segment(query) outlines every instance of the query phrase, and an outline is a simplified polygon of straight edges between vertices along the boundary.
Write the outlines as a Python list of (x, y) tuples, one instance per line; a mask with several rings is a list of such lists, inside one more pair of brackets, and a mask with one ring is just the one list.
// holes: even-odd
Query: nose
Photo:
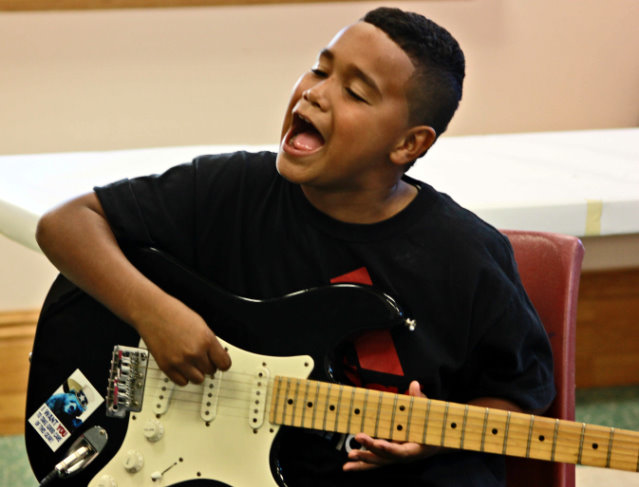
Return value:
[(304, 100), (317, 107), (324, 112), (328, 107), (327, 80), (322, 80), (303, 91), (302, 96)]

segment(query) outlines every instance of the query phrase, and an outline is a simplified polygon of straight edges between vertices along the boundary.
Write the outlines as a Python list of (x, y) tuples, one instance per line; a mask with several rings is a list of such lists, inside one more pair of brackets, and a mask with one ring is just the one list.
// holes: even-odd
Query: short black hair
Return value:
[(411, 123), (432, 126), (438, 137), (445, 131), (461, 100), (463, 83), (465, 75), (465, 60), (464, 55), (458, 43), (448, 31), (434, 22), (419, 14), (411, 12), (406, 12), (396, 8), (381, 7), (367, 13), (361, 20), (375, 26), (384, 32), (408, 55), (415, 67), (415, 73), (407, 92)]

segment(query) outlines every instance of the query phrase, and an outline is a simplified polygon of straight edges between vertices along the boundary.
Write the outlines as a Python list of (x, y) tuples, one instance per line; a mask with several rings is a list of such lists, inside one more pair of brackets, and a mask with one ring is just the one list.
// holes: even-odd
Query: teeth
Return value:
[(302, 115), (300, 114), (296, 114), (298, 117), (299, 118), (305, 122), (310, 124), (311, 123), (309, 119), (308, 119)]

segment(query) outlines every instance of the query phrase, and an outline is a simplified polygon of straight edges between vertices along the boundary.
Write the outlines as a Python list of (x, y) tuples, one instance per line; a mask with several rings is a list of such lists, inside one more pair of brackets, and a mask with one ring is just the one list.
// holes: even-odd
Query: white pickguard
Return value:
[[(130, 414), (127, 433), (118, 452), (104, 468), (89, 482), (89, 487), (147, 487), (168, 486), (192, 479), (210, 479), (223, 482), (233, 487), (245, 487), (278, 486), (271, 473), (269, 458), (271, 445), (280, 426), (269, 423), (268, 410), (269, 395), (264, 387), (264, 370), (272, 378), (277, 375), (307, 379), (313, 368), (313, 361), (310, 356), (277, 357), (260, 355), (245, 351), (222, 342), (228, 348), (233, 364), (231, 368), (210, 380), (215, 391), (209, 399), (205, 389), (211, 386), (206, 384), (173, 387), (173, 391), (160, 389), (172, 385), (164, 382), (165, 377), (152, 359), (149, 364), (142, 411)], [(211, 403), (209, 412), (202, 412), (207, 403)], [(258, 398), (267, 395), (260, 404)]]

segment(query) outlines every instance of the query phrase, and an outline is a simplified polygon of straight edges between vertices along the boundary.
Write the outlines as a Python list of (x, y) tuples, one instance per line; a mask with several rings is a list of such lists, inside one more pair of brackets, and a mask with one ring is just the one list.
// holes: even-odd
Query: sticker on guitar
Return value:
[(67, 379), (35, 412), (28, 421), (52, 450), (56, 451), (71, 435), (76, 429), (80, 427), (91, 414), (104, 402), (103, 398), (91, 384), (80, 370), (76, 369)]

